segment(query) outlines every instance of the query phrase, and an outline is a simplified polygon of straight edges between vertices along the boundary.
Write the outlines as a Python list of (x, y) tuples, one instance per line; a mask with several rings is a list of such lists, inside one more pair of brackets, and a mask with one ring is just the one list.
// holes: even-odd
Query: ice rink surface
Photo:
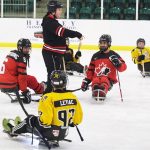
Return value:
[[(121, 100), (118, 84), (114, 85), (113, 89), (108, 93), (107, 98), (104, 103), (98, 103), (93, 100), (91, 96), (91, 90), (85, 92), (79, 91), (75, 92), (81, 103), (83, 108), (84, 116), (83, 122), (78, 126), (82, 135), (84, 138), (84, 142), (81, 142), (78, 134), (75, 128), (70, 128), (67, 138), (72, 140), (72, 143), (64, 142), (60, 142), (60, 147), (54, 149), (67, 150), (131, 150), (150, 150), (150, 78), (148, 77), (143, 78), (140, 74), (135, 64), (131, 60), (130, 52), (118, 52), (121, 56), (126, 62), (128, 67), (126, 71), (119, 74), (123, 96), (123, 103)], [(0, 148), (2, 150), (44, 150), (48, 148), (40, 146), (39, 147), (37, 139), (36, 141), (35, 139), (33, 145), (31, 145), (31, 139), (29, 138), (20, 137), (12, 139), (2, 132), (2, 127), (0, 122)], [(13, 118), (19, 114), (23, 119), (25, 115), (18, 103), (10, 103), (10, 100), (8, 96), (0, 92), (0, 121), (1, 122), (4, 117), (9, 118)], [(41, 50), (37, 49), (33, 49), (31, 55), (30, 64), (30, 68), (28, 68), (28, 74), (35, 75), (40, 82), (46, 80), (46, 68), (45, 68), (41, 52)], [(69, 76), (69, 80), (68, 89), (75, 89), (80, 88), (83, 77)], [(89, 64), (92, 55), (95, 51), (82, 51), (81, 63), (84, 65)], [(31, 104), (25, 105), (26, 110), (27, 108), (28, 113), (37, 115), (37, 103), (33, 102)], [(1, 65), (6, 55), (11, 49), (4, 49), (0, 48), (0, 63)]]

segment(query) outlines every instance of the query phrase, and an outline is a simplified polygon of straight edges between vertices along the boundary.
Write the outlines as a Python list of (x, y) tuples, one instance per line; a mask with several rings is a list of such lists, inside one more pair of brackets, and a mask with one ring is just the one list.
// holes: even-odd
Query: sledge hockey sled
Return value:
[[(12, 133), (10, 127), (9, 128), (8, 124), (14, 125), (18, 124), (16, 125), (20, 124), (18, 123), (18, 119), (21, 123), (20, 119), (21, 120), (19, 116), (17, 116), (14, 120), (12, 119), (8, 119), (4, 118), (3, 121), (3, 128), (4, 128), (3, 132), (7, 134), (10, 138), (22, 137), (29, 138), (37, 140), (39, 140), (39, 145), (46, 146), (44, 141), (36, 134), (36, 129), (34, 133), (34, 129), (32, 133), (30, 128), (29, 131), (29, 133), (24, 133), (20, 134)], [(73, 142), (71, 141), (73, 140), (65, 139), (66, 135), (67, 137), (66, 130), (67, 129), (61, 129), (61, 131), (59, 127), (59, 130), (61, 132), (57, 132), (58, 130), (54, 130), (58, 128), (57, 127), (53, 127), (55, 128), (51, 127), (54, 129), (52, 129), (52, 133), (50, 135), (53, 135), (54, 134), (54, 136), (52, 136), (52, 139), (51, 140), (46, 138), (44, 139), (48, 142), (49, 146), (49, 150), (51, 148), (59, 147), (59, 141)], [(57, 133), (58, 135), (57, 137), (56, 135)], [(49, 132), (47, 133), (49, 134)]]
[(148, 76), (149, 78), (150, 76), (150, 72), (144, 72), (146, 71), (142, 72), (141, 71), (141, 75), (144, 77)]
[[(92, 97), (97, 101), (104, 101), (106, 98), (106, 93), (102, 90), (100, 89), (96, 89), (92, 91)], [(101, 93), (105, 96), (100, 96), (100, 94)], [(94, 94), (97, 93), (96, 95)]]
[[(142, 69), (141, 74), (143, 77), (150, 76), (150, 72), (148, 68), (149, 68), (149, 66), (145, 66), (147, 65), (143, 63), (142, 65)], [(146, 67), (147, 69), (148, 70), (145, 69)]]
[[(9, 88), (4, 88), (0, 89), (2, 93), (6, 94), (11, 100), (11, 103), (18, 102), (18, 98), (23, 99), (23, 96), (20, 94), (19, 93), (17, 86), (16, 88), (8, 89)], [(42, 95), (43, 94), (31, 94), (31, 98), (32, 96), (31, 101), (38, 102)]]

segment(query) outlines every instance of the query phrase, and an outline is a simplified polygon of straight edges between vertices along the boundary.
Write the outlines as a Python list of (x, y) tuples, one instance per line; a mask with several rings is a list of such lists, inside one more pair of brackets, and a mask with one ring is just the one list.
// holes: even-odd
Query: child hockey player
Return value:
[(73, 49), (69, 48), (69, 38), (66, 38), (66, 51), (64, 55), (64, 57), (66, 69), (68, 73), (68, 74), (73, 75), (75, 71), (76, 72), (78, 73), (81, 74), (79, 73), (84, 73), (84, 66), (80, 64), (79, 60), (81, 56), (81, 51), (77, 51), (75, 55), (74, 54)]
[[(42, 134), (44, 138), (45, 138), (49, 141), (53, 141), (54, 140), (59, 141), (64, 139), (66, 135), (66, 130), (67, 130), (69, 126), (73, 127), (76, 125), (80, 124), (82, 121), (83, 114), (81, 106), (79, 101), (76, 96), (72, 93), (68, 91), (64, 90), (66, 89), (67, 81), (67, 76), (65, 72), (63, 71), (57, 70), (52, 72), (50, 79), (51, 79), (51, 83), (54, 89), (54, 91), (50, 93), (43, 95), (39, 103), (38, 112), (39, 116), (29, 115), (25, 120), (21, 122), (19, 121), (19, 124), (15, 126), (10, 122), (10, 119), (3, 119), (3, 125), (4, 131), (10, 135), (11, 136), (16, 136), (23, 133), (27, 133), (27, 132), (31, 133), (33, 129), (35, 135), (38, 135), (37, 131)], [(17, 122), (16, 120), (20, 120), (18, 117), (14, 121)]]
[(18, 86), (18, 87), (20, 91), (21, 89), (23, 98), (22, 99), (24, 103), (30, 103), (31, 101), (31, 96), (30, 92), (27, 88), (28, 86), (31, 90), (32, 89), (37, 93), (43, 93), (45, 89), (46, 84), (45, 86), (44, 82), (40, 83), (38, 83), (37, 79), (33, 76), (27, 75), (27, 63), (29, 66), (29, 62), (31, 47), (31, 42), (27, 39), (21, 38), (23, 39), (19, 39), (17, 43), (17, 50), (13, 50), (6, 56), (5, 61), (4, 61), (0, 71), (0, 89), (10, 89), (14, 88)]
[(121, 72), (125, 71), (127, 66), (126, 65), (123, 59), (115, 52), (111, 50), (110, 51), (111, 41), (111, 36), (106, 34), (105, 34), (101, 36), (99, 40), (99, 48), (100, 50), (93, 55), (87, 71), (87, 76), (83, 81), (81, 87), (83, 91), (85, 91), (87, 90), (90, 83), (92, 82), (92, 96), (97, 100), (104, 100), (109, 89), (110, 90), (112, 88), (113, 84), (117, 83), (116, 74), (117, 71)]
[(137, 47), (132, 50), (131, 53), (132, 59), (135, 64), (137, 64), (138, 69), (141, 73), (144, 77), (145, 76), (150, 75), (150, 50), (146, 48), (145, 47), (145, 40), (143, 38), (139, 38), (136, 43), (137, 45)]

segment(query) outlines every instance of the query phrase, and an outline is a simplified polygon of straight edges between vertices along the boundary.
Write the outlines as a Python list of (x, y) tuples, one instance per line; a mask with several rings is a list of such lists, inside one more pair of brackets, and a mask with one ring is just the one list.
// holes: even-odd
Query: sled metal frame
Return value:
[[(105, 97), (100, 96), (100, 92), (103, 92), (106, 96), (106, 93), (102, 90), (100, 89), (96, 89), (92, 91), (92, 97), (97, 101), (103, 101), (107, 98)], [(97, 97), (93, 96), (95, 91), (96, 92), (98, 93)]]
[[(16, 94), (16, 90), (18, 90), (17, 88), (10, 89), (6, 89), (2, 88), (1, 91), (1, 92), (5, 94), (11, 99), (11, 103), (18, 102), (18, 99)], [(42, 94), (38, 94), (35, 93), (31, 94), (31, 96), (42, 96)], [(19, 94), (20, 100), (21, 98), (22, 100), (23, 96)], [(39, 100), (38, 100), (32, 100), (30, 101), (39, 102)], [(18, 91), (18, 92), (19, 92), (20, 91)]]
[(143, 62), (142, 65), (142, 70), (141, 75), (145, 78), (147, 76), (149, 76), (150, 78), (150, 71), (145, 71), (145, 67)]

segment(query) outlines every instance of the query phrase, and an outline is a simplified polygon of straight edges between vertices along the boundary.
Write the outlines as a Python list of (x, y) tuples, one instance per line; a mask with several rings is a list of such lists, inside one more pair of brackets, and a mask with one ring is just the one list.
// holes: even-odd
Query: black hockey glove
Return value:
[(78, 58), (82, 56), (81, 51), (77, 51), (75, 55), (75, 58), (78, 59), (80, 59)]
[(76, 31), (76, 37), (79, 39), (81, 39), (82, 35), (81, 33)]
[(138, 62), (139, 62), (145, 59), (145, 55), (142, 55), (138, 56), (138, 60), (137, 58)]
[(23, 103), (29, 104), (31, 101), (31, 94), (29, 90), (25, 90), (27, 91), (22, 92), (23, 98)]
[(75, 124), (73, 122), (68, 125), (71, 127), (75, 127)]
[(81, 87), (82, 91), (84, 91), (88, 90), (88, 87), (91, 81), (89, 79), (85, 78), (86, 79), (83, 79)]
[(121, 66), (121, 62), (116, 55), (113, 55), (109, 57), (110, 60), (116, 68), (120, 67)]

